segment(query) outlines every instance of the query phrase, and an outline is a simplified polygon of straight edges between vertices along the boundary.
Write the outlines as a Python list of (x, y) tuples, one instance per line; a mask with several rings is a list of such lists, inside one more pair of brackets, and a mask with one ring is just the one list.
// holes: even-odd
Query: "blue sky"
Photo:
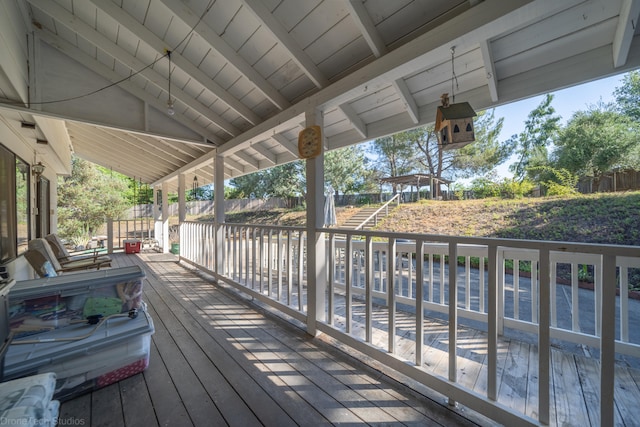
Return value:
[[(552, 104), (558, 115), (562, 117), (562, 124), (566, 123), (576, 111), (585, 110), (601, 101), (606, 103), (614, 100), (613, 93), (615, 88), (621, 86), (621, 81), (624, 74), (614, 76), (554, 92), (554, 98)], [(504, 140), (523, 131), (525, 122), (530, 112), (538, 106), (545, 95), (541, 95), (495, 108), (495, 118), (504, 117), (504, 124), (499, 139)], [(516, 160), (509, 160), (497, 169), (499, 176), (511, 176), (507, 166)]]

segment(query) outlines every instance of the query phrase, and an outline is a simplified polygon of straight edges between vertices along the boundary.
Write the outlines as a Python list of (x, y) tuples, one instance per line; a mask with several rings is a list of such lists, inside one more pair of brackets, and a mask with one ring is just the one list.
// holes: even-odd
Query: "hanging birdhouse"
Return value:
[(441, 98), (442, 100), (442, 105), (438, 107), (436, 116), (435, 129), (439, 143), (445, 150), (462, 148), (470, 143), (475, 141), (473, 118), (477, 115), (468, 102), (449, 104), (448, 94), (443, 94)]

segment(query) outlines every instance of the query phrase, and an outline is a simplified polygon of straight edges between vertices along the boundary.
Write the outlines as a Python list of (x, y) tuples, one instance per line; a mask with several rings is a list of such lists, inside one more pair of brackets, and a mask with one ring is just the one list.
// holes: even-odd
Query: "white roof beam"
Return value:
[(613, 45), (613, 59), (614, 67), (619, 67), (625, 64), (628, 56), (635, 30), (638, 24), (638, 18), (640, 14), (640, 0), (623, 0), (617, 28), (614, 36)]
[[(54, 2), (46, 0), (27, 0), (34, 6), (75, 32), (81, 37), (91, 42), (133, 71), (144, 77), (159, 88), (163, 90), (168, 87), (168, 80), (157, 72), (148, 67), (148, 65), (113, 43), (107, 38)], [(236, 136), (241, 133), (236, 127), (215, 113), (206, 106), (181, 90), (176, 88), (173, 93), (175, 98), (199, 113), (218, 127), (232, 136)]]
[(234, 153), (234, 155), (243, 161), (248, 164), (248, 166), (256, 170), (260, 168), (259, 162), (254, 158), (250, 155), (244, 151), (238, 151)]
[[(225, 164), (229, 166), (229, 167), (238, 171), (244, 174), (244, 173), (248, 172), (244, 166), (238, 162), (234, 160), (229, 157), (225, 157)], [(254, 169), (249, 166), (250, 170)]]
[(160, 0), (171, 12), (176, 18), (181, 20), (197, 34), (211, 46), (217, 53), (228, 61), (230, 65), (246, 78), (250, 82), (254, 84), (255, 88), (259, 91), (271, 102), (281, 110), (288, 108), (290, 105), (289, 101), (282, 95), (231, 47), (210, 27), (206, 23), (201, 21), (183, 2), (177, 2), (174, 0)]
[[(37, 33), (40, 39), (82, 64), (88, 69), (92, 71), (111, 82), (116, 82), (122, 80), (122, 76), (113, 71), (56, 35), (46, 30), (39, 30)], [(128, 80), (119, 82), (117, 86), (124, 90), (160, 111), (164, 111), (167, 104)], [(172, 118), (186, 127), (199, 134), (216, 143), (223, 143), (224, 141), (218, 136), (214, 134), (209, 130), (186, 118), (182, 115), (176, 114)]]
[(367, 138), (367, 128), (365, 124), (351, 105), (346, 103), (339, 106), (339, 107), (342, 112), (347, 118), (355, 129), (363, 138)]
[[(190, 76), (212, 93), (233, 110), (252, 124), (256, 124), (262, 121), (260, 117), (237, 99), (232, 96), (202, 71), (186, 59), (176, 51), (172, 51), (171, 56), (172, 63)], [(133, 33), (137, 37), (154, 49), (156, 52), (164, 55), (165, 49), (169, 48), (164, 41), (159, 38), (153, 33), (122, 9), (110, 0), (91, 0), (97, 7), (112, 18), (122, 26)]]
[(299, 155), (298, 150), (297, 144), (295, 144), (287, 139), (284, 135), (278, 134), (274, 134), (272, 137), (275, 141), (282, 145), (282, 147), (296, 157)]
[(372, 51), (375, 57), (380, 57), (387, 53), (387, 49), (363, 3), (362, 0), (350, 0), (344, 4), (349, 8), (349, 12), (356, 25), (362, 34), (365, 40)]
[(493, 102), (497, 102), (499, 98), (497, 88), (497, 80), (495, 66), (491, 50), (490, 41), (488, 40), (484, 40), (479, 43), (480, 49), (486, 72), (486, 76), (491, 99)]
[(250, 147), (264, 157), (266, 161), (270, 163), (272, 165), (276, 165), (277, 161), (276, 157), (270, 150), (265, 147), (259, 142), (258, 143), (252, 144)]
[(418, 124), (420, 119), (419, 114), (419, 109), (404, 79), (397, 79), (392, 82), (395, 89), (398, 94), (401, 98), (406, 110), (414, 124)]
[(327, 86), (330, 83), (310, 58), (298, 44), (275, 18), (272, 14), (265, 6), (261, 0), (241, 0), (247, 9), (252, 12), (254, 16), (290, 54), (292, 58), (313, 83), (319, 88)]

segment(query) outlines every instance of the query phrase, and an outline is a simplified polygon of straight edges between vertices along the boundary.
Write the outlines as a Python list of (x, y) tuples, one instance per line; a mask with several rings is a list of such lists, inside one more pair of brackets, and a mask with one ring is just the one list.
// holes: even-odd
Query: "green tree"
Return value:
[(273, 167), (266, 170), (260, 171), (234, 178), (230, 182), (235, 189), (228, 194), (234, 198), (257, 198), (280, 197), (296, 197), (304, 194), (305, 179), (304, 178), (304, 162), (296, 161)]
[(513, 145), (518, 161), (510, 166), (510, 170), (514, 175), (514, 177), (521, 180), (527, 176), (536, 182), (540, 179), (535, 172), (528, 172), (528, 170), (534, 171), (538, 167), (548, 164), (548, 147), (555, 139), (560, 129), (559, 124), (561, 118), (555, 114), (555, 110), (551, 105), (553, 98), (553, 94), (547, 94), (540, 104), (532, 111), (530, 112), (526, 121), (524, 131), (517, 135), (512, 136), (510, 143)]
[(623, 76), (622, 82), (622, 86), (616, 87), (613, 94), (614, 94), (619, 112), (630, 117), (634, 120), (640, 122), (640, 71), (631, 71)]
[(334, 189), (336, 194), (352, 194), (362, 192), (366, 185), (366, 170), (369, 162), (361, 145), (353, 145), (344, 148), (338, 149), (325, 153), (324, 163), (325, 185)]
[(504, 118), (496, 119), (494, 110), (479, 112), (477, 117), (474, 121), (475, 142), (466, 146), (459, 150), (453, 150), (454, 154), (451, 167), (453, 176), (461, 178), (469, 178), (473, 176), (484, 175), (495, 169), (499, 165), (505, 162), (513, 153), (513, 140), (503, 141), (498, 140), (504, 124)]
[(616, 168), (639, 168), (638, 159), (635, 151), (639, 138), (640, 124), (629, 117), (614, 110), (610, 106), (603, 105), (586, 111), (580, 111), (575, 113), (562, 131), (557, 143), (557, 148), (554, 153), (555, 167), (559, 169), (563, 168), (572, 173), (584, 176), (591, 176), (597, 178), (604, 173)]
[[(383, 177), (391, 177), (402, 176), (416, 171), (419, 166), (416, 160), (417, 158), (416, 148), (414, 143), (416, 130), (402, 132), (386, 137), (376, 139), (371, 146), (371, 151), (378, 159), (376, 168), (383, 174)], [(394, 195), (398, 190), (398, 186), (394, 184), (393, 189)]]
[(58, 229), (61, 236), (70, 239), (78, 244), (85, 244), (99, 227), (103, 225), (107, 218), (117, 218), (130, 206), (130, 202), (126, 199), (127, 181), (121, 177), (105, 172), (93, 164), (74, 156), (72, 162), (72, 172), (70, 176), (58, 178)]

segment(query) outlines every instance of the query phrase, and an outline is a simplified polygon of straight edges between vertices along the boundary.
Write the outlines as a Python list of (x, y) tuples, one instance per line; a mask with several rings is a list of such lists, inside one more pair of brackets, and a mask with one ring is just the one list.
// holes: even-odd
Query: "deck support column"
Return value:
[(153, 191), (153, 208), (154, 230), (154, 237), (158, 242), (159, 246), (160, 244), (165, 245), (162, 241), (163, 236), (162, 235), (161, 209), (161, 204), (159, 187), (154, 186)]
[(162, 253), (168, 253), (170, 248), (169, 233), (169, 214), (168, 191), (168, 184), (166, 181), (162, 183), (162, 190), (161, 194), (162, 200), (161, 212), (162, 222)]
[(216, 153), (214, 163), (214, 203), (215, 257), (215, 272), (218, 274), (223, 274), (224, 259), (225, 253), (224, 247), (225, 241), (225, 233), (224, 229), (225, 215), (224, 184), (224, 157)]
[(324, 227), (324, 153), (326, 142), (324, 134), (322, 112), (316, 108), (312, 108), (305, 113), (306, 126), (319, 125), (322, 130), (322, 148), (320, 153), (317, 157), (306, 160), (307, 201), (306, 214), (307, 220), (306, 224), (307, 266), (307, 332), (314, 337), (317, 333), (316, 321), (325, 321), (325, 293), (327, 285), (326, 262), (326, 245), (324, 233), (317, 230)]
[(186, 219), (186, 194), (185, 187), (186, 189), (185, 178), (185, 174), (182, 173), (178, 175), (178, 208), (179, 224), (182, 224)]

